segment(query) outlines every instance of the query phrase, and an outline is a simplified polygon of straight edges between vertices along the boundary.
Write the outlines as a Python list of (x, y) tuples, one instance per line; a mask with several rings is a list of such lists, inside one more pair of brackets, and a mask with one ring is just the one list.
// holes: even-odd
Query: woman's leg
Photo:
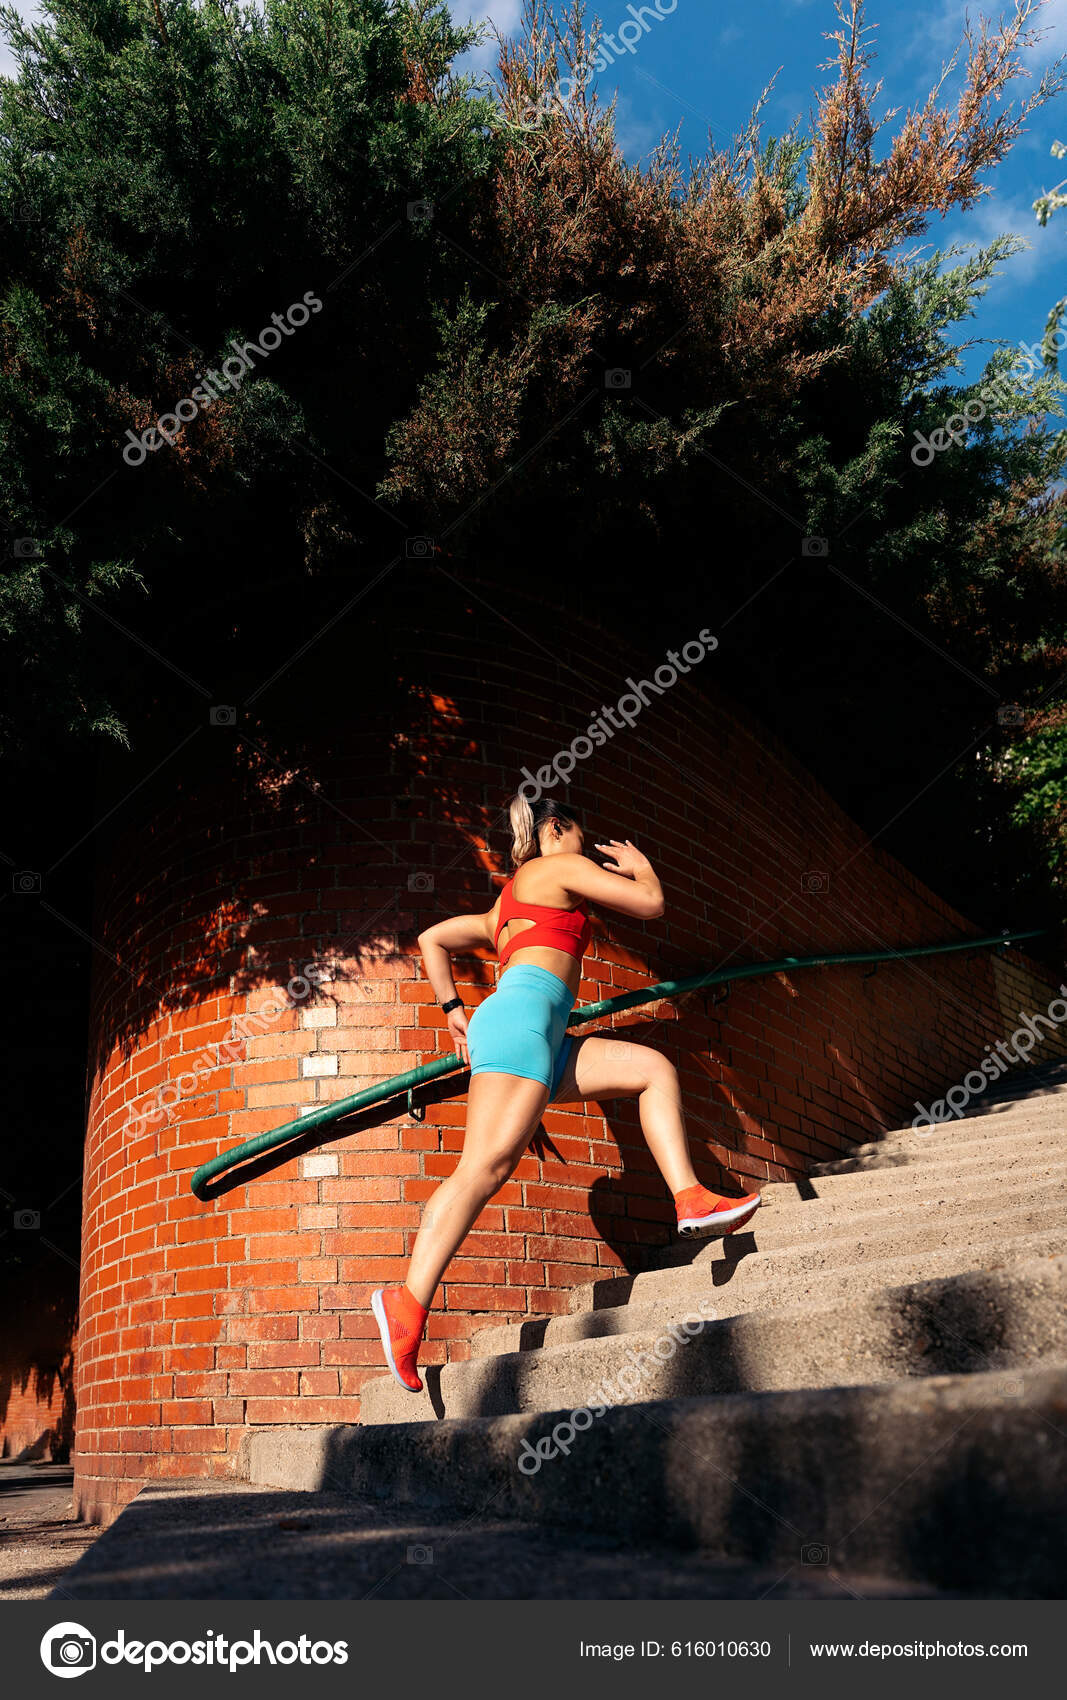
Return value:
[(623, 1096), (637, 1096), (641, 1128), (650, 1151), (672, 1195), (698, 1184), (690, 1156), (677, 1071), (667, 1057), (652, 1047), (592, 1035), (575, 1041), (553, 1103), (586, 1098), (597, 1100)]
[(406, 1287), (420, 1305), (429, 1308), (445, 1269), (484, 1206), (512, 1174), (535, 1129), (547, 1101), (548, 1089), (537, 1081), (503, 1073), (487, 1072), (471, 1076), (468, 1097), (468, 1110), (463, 1149), (457, 1167), (428, 1200), (417, 1235), (406, 1280)]

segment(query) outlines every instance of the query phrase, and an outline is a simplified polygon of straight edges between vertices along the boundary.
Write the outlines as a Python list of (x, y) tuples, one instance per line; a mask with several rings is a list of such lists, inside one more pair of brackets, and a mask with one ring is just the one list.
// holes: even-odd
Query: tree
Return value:
[[(957, 900), (991, 901), (1013, 890), (1009, 855), (990, 881), (988, 839), (1003, 836), (1002, 814), (960, 754), (984, 743), (995, 706), (1053, 693), (1065, 637), (1060, 377), (1050, 366), (1028, 373), (997, 349), (978, 384), (959, 383), (954, 328), (1016, 245), (1003, 238), (968, 263), (907, 251), (938, 214), (974, 203), (1035, 107), (1063, 86), (1057, 67), (1014, 109), (1005, 105), (1039, 8), (1022, 0), (1009, 23), (966, 32), (959, 62), (917, 110), (876, 118), (870, 40), (860, 4), (843, 1), (817, 109), (782, 136), (763, 135), (762, 98), (742, 136), (685, 167), (669, 139), (644, 169), (628, 165), (588, 77), (598, 46), (577, 3), (562, 16), (529, 0), (520, 39), (502, 43), (497, 85), (486, 93), (452, 69), (472, 37), (429, 0), (268, 0), (262, 12), (225, 0), (55, 0), (45, 23), (30, 27), (5, 13), (20, 76), (1, 91), (0, 485), (12, 540), (0, 590), (0, 628), (15, 679), (0, 726), (10, 746), (27, 745), (45, 717), (82, 732), (122, 734), (144, 692), (106, 618), (134, 627), (162, 665), (180, 622), (203, 673), (232, 666), (237, 606), (242, 650), (287, 645), (294, 588), (371, 585), (407, 531), (452, 572), (537, 573), (546, 592), (651, 644), (720, 622), (719, 676), (770, 720), (872, 830), (930, 785), (982, 848), (950, 869)], [(929, 853), (929, 834), (899, 845), (913, 865)], [(297, 327), (288, 309), (318, 301)]]
[[(123, 693), (123, 656), (100, 653), (101, 615), (146, 621), (146, 642), (167, 631), (176, 574), (192, 599), (225, 573), (237, 591), (271, 561), (273, 534), (307, 569), (322, 551), (353, 549), (358, 526), (328, 486), (374, 484), (386, 423), (406, 400), (432, 338), (432, 305), (454, 265), (425, 213), (462, 222), (491, 153), (487, 106), (450, 67), (474, 37), (429, 0), (267, 0), (262, 10), (224, 0), (51, 0), (43, 23), (25, 24), (10, 8), (1, 15), (19, 67), (17, 80), (0, 85), (0, 490), (8, 548), (0, 591), (0, 641), (6, 641), (11, 689), (0, 717), (2, 743), (21, 748), (53, 720), (74, 731), (124, 736), (132, 710)], [(243, 369), (236, 348), (257, 341), (275, 342)], [(245, 541), (252, 570), (225, 534)]]

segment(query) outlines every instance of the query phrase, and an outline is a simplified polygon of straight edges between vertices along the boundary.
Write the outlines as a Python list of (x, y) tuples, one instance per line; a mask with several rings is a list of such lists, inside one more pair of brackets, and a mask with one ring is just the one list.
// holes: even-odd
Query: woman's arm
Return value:
[(595, 846), (610, 859), (610, 866), (604, 869), (582, 855), (567, 853), (551, 860), (559, 863), (559, 876), (566, 890), (572, 894), (640, 919), (654, 919), (664, 914), (665, 904), (662, 886), (649, 860), (629, 841), (611, 841)]
[[(452, 917), (430, 926), (418, 936), (418, 942), (428, 977), (439, 1003), (446, 1003), (457, 997), (450, 954), (473, 950), (491, 941), (489, 926), (490, 913)], [(462, 1007), (448, 1012), (447, 1023), (457, 1056), (465, 1063), (470, 1063), (466, 1040), (467, 1018)]]

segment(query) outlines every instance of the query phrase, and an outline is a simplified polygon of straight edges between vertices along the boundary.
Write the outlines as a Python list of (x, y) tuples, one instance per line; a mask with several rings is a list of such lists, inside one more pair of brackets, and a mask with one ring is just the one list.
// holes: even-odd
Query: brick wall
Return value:
[[(0, 1457), (65, 1462), (73, 1439), (73, 1347), (76, 1319), (85, 1103), (85, 996), (88, 949), (83, 938), (57, 918), (69, 915), (85, 897), (76, 881), (63, 882), (64, 868), (46, 887), (47, 911), (38, 892), (24, 892), (9, 871), (0, 939), (0, 1021), (11, 1036), (9, 1065), (5, 1075), (5, 1134), (0, 1162)], [(65, 789), (61, 800), (47, 794), (55, 773), (44, 764), (40, 781), (20, 787), (22, 870), (48, 869), (83, 831), (87, 800)], [(36, 835), (27, 844), (28, 822)]]
[[(485, 585), (468, 598), (429, 568), (390, 578), (354, 632), (335, 631), (286, 680), (286, 702), (241, 719), (235, 729), (205, 728), (166, 774), (167, 790), (145, 786), (104, 852), (94, 933), (104, 948), (93, 1000), (93, 1086), (87, 1134), (78, 1377), (77, 1496), (83, 1515), (108, 1519), (146, 1477), (231, 1474), (242, 1435), (250, 1425), (356, 1420), (362, 1381), (382, 1371), (367, 1299), (374, 1284), (400, 1279), (425, 1198), (457, 1161), (465, 1104), (445, 1083), (431, 1095), (424, 1121), (370, 1114), (258, 1164), (206, 1204), (190, 1194), (190, 1172), (218, 1151), (436, 1055), (442, 1023), (416, 954), (415, 936), (432, 916), (491, 904), (505, 848), (500, 809), (527, 766), (546, 763), (643, 669), (606, 634), (568, 619), (564, 641), (550, 610)], [(579, 998), (587, 1002), (712, 964), (950, 940), (974, 929), (865, 837), (770, 737), (716, 699), (713, 654), (700, 665), (700, 689), (683, 679), (577, 768), (570, 792), (597, 835), (632, 836), (652, 853), (669, 898), (666, 916), (647, 925), (600, 915)], [(914, 1104), (960, 1079), (1026, 1010), (1043, 1011), (1054, 991), (1015, 951), (860, 968), (826, 968), (736, 984), (720, 1002), (698, 996), (619, 1019), (629, 1038), (661, 1045), (680, 1068), (701, 1178), (746, 1183), (782, 1178), (915, 1115)], [(425, 1361), (463, 1356), (478, 1325), (566, 1309), (568, 1288), (600, 1271), (630, 1267), (669, 1231), (671, 1202), (642, 1145), (631, 1105), (549, 1110), (540, 1139), (476, 1224), (435, 1305)], [(494, 964), (470, 959), (457, 972), (469, 1005), (493, 988)], [(160, 1119), (131, 1127), (128, 1116), (164, 1087), (175, 1100)]]
[(68, 1462), (73, 1436), (74, 1408), (73, 1370), (74, 1310), (65, 1261), (46, 1257), (7, 1277), (3, 1286), (3, 1327), (0, 1331), (0, 1457), (49, 1462)]

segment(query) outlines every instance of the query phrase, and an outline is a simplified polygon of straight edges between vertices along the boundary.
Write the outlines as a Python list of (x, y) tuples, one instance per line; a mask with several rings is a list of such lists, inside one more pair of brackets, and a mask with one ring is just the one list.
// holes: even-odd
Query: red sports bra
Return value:
[(500, 897), (499, 919), (494, 938), (494, 946), (505, 925), (511, 920), (519, 918), (532, 920), (535, 924), (513, 936), (499, 953), (499, 965), (504, 968), (514, 948), (537, 946), (560, 949), (580, 962), (588, 946), (592, 930), (590, 920), (583, 904), (572, 910), (521, 903), (513, 897), (514, 877), (503, 886)]

